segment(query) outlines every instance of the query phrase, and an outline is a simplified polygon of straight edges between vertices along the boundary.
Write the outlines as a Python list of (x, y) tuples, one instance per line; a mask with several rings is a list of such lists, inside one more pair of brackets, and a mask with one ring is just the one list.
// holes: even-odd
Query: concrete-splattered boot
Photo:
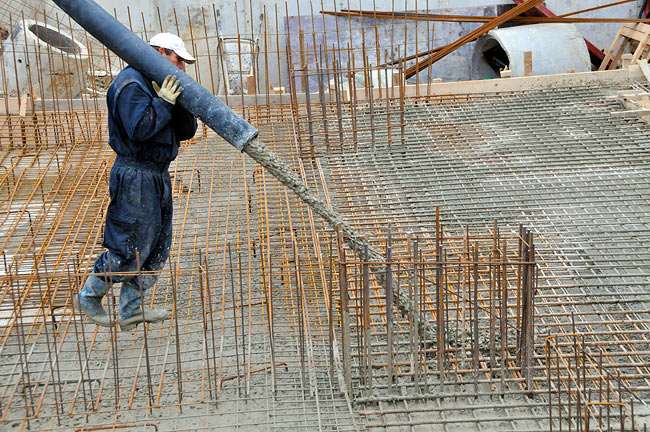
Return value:
[[(143, 311), (141, 305), (140, 288), (136, 282), (136, 278), (123, 282), (120, 295), (120, 319), (119, 324), (121, 330), (129, 330), (141, 323), (155, 323), (171, 318), (171, 312), (165, 310), (157, 309)], [(150, 275), (141, 275), (143, 293), (155, 284), (157, 277)]]
[(83, 288), (79, 294), (74, 296), (74, 305), (76, 309), (82, 311), (88, 318), (92, 322), (100, 326), (107, 327), (113, 326), (110, 317), (102, 305), (102, 299), (111, 285), (103, 281), (98, 277), (91, 274), (86, 280)]

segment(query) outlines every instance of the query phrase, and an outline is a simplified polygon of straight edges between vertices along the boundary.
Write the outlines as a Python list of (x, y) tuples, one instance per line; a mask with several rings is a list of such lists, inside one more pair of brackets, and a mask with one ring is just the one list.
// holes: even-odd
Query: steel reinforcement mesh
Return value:
[[(341, 122), (330, 121), (328, 131), (333, 140), (326, 141), (322, 126), (310, 130), (317, 153), (327, 159), (335, 200), (344, 217), (364, 233), (386, 233), (390, 229), (403, 235), (436, 229), (436, 206), (440, 206), (441, 222), (453, 227), (489, 228), (492, 220), (509, 227), (523, 224), (534, 233), (539, 273), (535, 302), (535, 372), (533, 394), (527, 414), (517, 414), (520, 404), (515, 399), (512, 419), (503, 420), (503, 400), (480, 403), (475, 413), (464, 415), (452, 410), (450, 415), (431, 415), (405, 406), (409, 399), (423, 400), (406, 393), (381, 410), (368, 410), (371, 427), (436, 424), (442, 427), (479, 428), (525, 430), (557, 428), (561, 418), (564, 426), (584, 424), (586, 411), (592, 426), (607, 429), (605, 416), (625, 416), (625, 424), (615, 421), (615, 430), (631, 428), (630, 412), (635, 410), (642, 423), (648, 421), (646, 401), (650, 390), (649, 266), (650, 182), (648, 175), (648, 124), (640, 118), (614, 118), (610, 113), (625, 110), (618, 101), (616, 89), (584, 86), (486, 96), (431, 98), (392, 102), (387, 113), (385, 103), (345, 105)], [(301, 124), (332, 116), (333, 109), (324, 117), (321, 112), (302, 113)], [(550, 399), (553, 405), (540, 410), (537, 404)], [(309, 130), (304, 127), (302, 143), (310, 142)]]
[[(474, 370), (450, 376), (441, 396), (405, 384), (372, 395), (353, 392), (345, 398), (341, 362), (330, 363), (331, 350), (340, 350), (342, 336), (337, 315), (333, 332), (328, 331), (331, 304), (328, 291), (339, 292), (335, 235), (269, 175), (206, 130), (186, 145), (172, 168), (175, 203), (174, 244), (169, 266), (161, 272), (153, 303), (176, 310), (172, 321), (130, 333), (97, 328), (73, 313), (69, 297), (77, 290), (101, 246), (101, 229), (107, 198), (107, 176), (113, 154), (107, 146), (104, 113), (91, 111), (2, 117), (0, 136), (12, 145), (2, 147), (0, 178), (2, 229), (2, 371), (1, 404), (3, 425), (17, 429), (125, 428), (190, 430), (208, 428), (333, 430), (442, 428), (448, 430), (546, 430), (563, 418), (565, 426), (583, 424), (585, 411), (593, 424), (610, 417), (630, 430), (632, 409), (641, 425), (648, 393), (648, 211), (647, 124), (638, 119), (611, 118), (610, 112), (623, 110), (612, 90), (590, 86), (480, 97), (419, 98), (392, 102), (390, 136), (385, 113), (361, 104), (343, 104), (339, 124), (336, 106), (329, 105), (328, 133), (339, 141), (324, 142), (323, 121), (314, 108), (311, 120), (318, 158), (299, 159), (301, 143), (310, 142), (304, 110), (279, 105), (250, 107), (245, 114), (258, 126), (265, 141), (374, 245), (385, 248), (388, 231), (395, 239), (437, 234), (436, 207), (445, 230), (494, 236), (495, 219), (505, 238), (517, 239), (521, 223), (535, 236), (537, 275), (532, 387), (514, 374), (506, 395), (481, 363), (480, 391), (475, 390)], [(107, 303), (112, 312), (120, 290), (115, 288)], [(435, 390), (437, 374), (427, 377)], [(352, 388), (364, 389), (359, 377)], [(403, 384), (410, 379), (404, 368)]]
[[(323, 292), (326, 259), (319, 255), (317, 236), (323, 227), (295, 199), (251, 161), (202, 126), (193, 140), (185, 142), (171, 170), (175, 203), (174, 238), (170, 260), (144, 304), (174, 310), (174, 319), (131, 331), (96, 327), (72, 309), (71, 296), (78, 291), (101, 248), (103, 219), (108, 201), (108, 176), (114, 155), (107, 144), (105, 114), (59, 112), (46, 115), (3, 117), (0, 135), (12, 145), (1, 148), (0, 214), (2, 221), (0, 293), (1, 297), (0, 347), (2, 384), (0, 388), (2, 428), (50, 430), (90, 429), (195, 430), (356, 430), (355, 418), (335, 376), (330, 375), (326, 304)], [(295, 164), (290, 140), (272, 134), (275, 127), (282, 134), (289, 130), (286, 106), (273, 113), (267, 136), (278, 141), (272, 147)], [(104, 302), (114, 316), (119, 299), (119, 285), (115, 286)]]

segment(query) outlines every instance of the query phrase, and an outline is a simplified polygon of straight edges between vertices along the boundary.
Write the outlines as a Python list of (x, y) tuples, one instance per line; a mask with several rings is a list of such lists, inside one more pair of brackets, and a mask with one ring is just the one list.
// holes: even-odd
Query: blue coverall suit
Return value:
[(116, 76), (107, 93), (109, 144), (117, 154), (109, 179), (110, 200), (105, 223), (103, 244), (108, 250), (100, 255), (95, 262), (93, 273), (80, 293), (80, 301), (102, 298), (112, 283), (122, 282), (120, 297), (120, 320), (140, 312), (140, 284), (144, 292), (156, 282), (156, 278), (148, 274), (140, 277), (116, 276), (107, 273), (137, 271), (136, 249), (139, 254), (140, 269), (144, 271), (161, 270), (168, 258), (172, 240), (172, 221), (173, 207), (170, 176), (168, 170), (169, 164), (177, 157), (180, 141), (194, 137), (197, 127), (196, 117), (177, 104), (173, 105), (157, 96), (150, 82), (137, 70), (127, 67)]

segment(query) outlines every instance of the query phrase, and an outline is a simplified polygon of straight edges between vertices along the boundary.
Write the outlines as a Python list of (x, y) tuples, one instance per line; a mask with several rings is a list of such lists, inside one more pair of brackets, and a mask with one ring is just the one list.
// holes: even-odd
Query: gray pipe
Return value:
[(186, 109), (198, 117), (207, 125), (241, 152), (247, 144), (258, 135), (258, 131), (230, 108), (197, 82), (162, 56), (92, 0), (52, 0), (64, 11), (88, 32), (127, 63), (142, 73), (148, 78), (161, 84), (167, 75), (174, 75), (178, 77), (184, 90), (177, 101)]

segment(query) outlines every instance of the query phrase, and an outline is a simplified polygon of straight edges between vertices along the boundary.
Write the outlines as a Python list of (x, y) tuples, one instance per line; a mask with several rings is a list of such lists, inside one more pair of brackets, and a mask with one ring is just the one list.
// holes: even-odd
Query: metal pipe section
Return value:
[(178, 100), (181, 105), (195, 115), (237, 149), (242, 151), (247, 144), (258, 135), (258, 131), (230, 108), (197, 82), (158, 53), (145, 42), (120, 23), (93, 0), (53, 0), (56, 4), (88, 32), (127, 63), (141, 72), (148, 78), (161, 84), (167, 75), (174, 75), (178, 77), (184, 90)]

